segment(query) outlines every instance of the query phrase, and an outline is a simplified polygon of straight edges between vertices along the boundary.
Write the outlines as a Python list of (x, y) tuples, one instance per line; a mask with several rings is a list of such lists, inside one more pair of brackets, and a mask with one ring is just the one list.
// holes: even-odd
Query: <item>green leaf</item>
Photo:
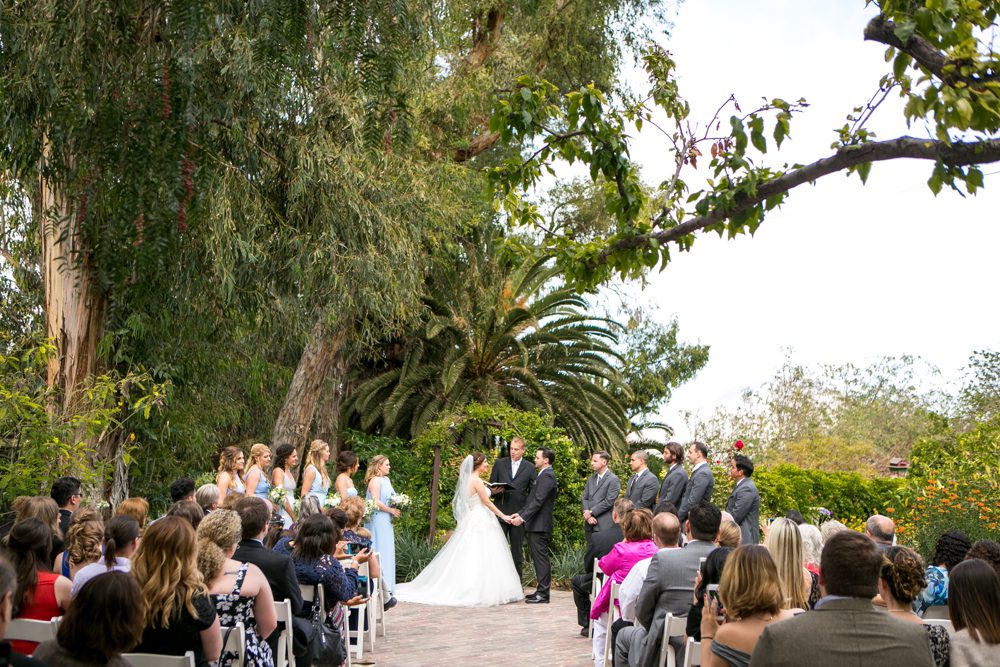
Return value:
[(931, 190), (935, 195), (939, 194), (942, 188), (942, 180), (939, 174), (935, 171), (928, 181), (928, 185)]
[(913, 19), (906, 19), (895, 24), (894, 32), (896, 37), (905, 45), (913, 34), (917, 26)]
[(867, 183), (867, 179), (871, 170), (872, 163), (869, 162), (860, 164), (857, 168), (857, 172), (863, 184)]

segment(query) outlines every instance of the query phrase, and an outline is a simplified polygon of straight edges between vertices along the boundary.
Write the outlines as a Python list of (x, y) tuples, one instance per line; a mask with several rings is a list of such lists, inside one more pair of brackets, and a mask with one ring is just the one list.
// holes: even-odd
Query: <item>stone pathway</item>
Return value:
[(387, 614), (387, 631), (385, 639), (377, 636), (375, 654), (364, 653), (364, 661), (372, 660), (377, 667), (419, 667), (445, 665), (463, 666), (477, 664), (481, 667), (522, 667), (526, 665), (544, 665), (548, 667), (583, 667), (593, 664), (590, 655), (590, 640), (580, 637), (572, 594), (568, 591), (553, 591), (550, 604), (529, 605), (524, 603), (484, 608), (435, 607), (401, 602)]

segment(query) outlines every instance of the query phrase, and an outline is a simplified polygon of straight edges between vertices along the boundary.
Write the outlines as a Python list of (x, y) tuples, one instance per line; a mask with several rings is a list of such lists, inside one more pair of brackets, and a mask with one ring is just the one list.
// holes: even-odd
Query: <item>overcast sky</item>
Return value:
[[(949, 190), (935, 198), (926, 187), (932, 163), (903, 162), (875, 164), (866, 187), (854, 176), (833, 175), (794, 191), (782, 209), (769, 215), (754, 237), (731, 241), (701, 236), (690, 253), (678, 254), (663, 274), (654, 274), (641, 299), (658, 305), (662, 319), (677, 315), (683, 338), (712, 345), (710, 363), (696, 379), (678, 390), (662, 414), (683, 439), (688, 435), (678, 414), (689, 409), (707, 415), (717, 405), (735, 403), (744, 387), (756, 388), (774, 373), (791, 347), (793, 360), (808, 364), (851, 362), (862, 366), (883, 355), (916, 354), (940, 368), (945, 379), (956, 378), (973, 349), (1000, 348), (1000, 311), (997, 307), (997, 251), (1000, 241), (997, 211), (1000, 200), (1000, 166), (986, 166), (986, 191), (966, 200)], [(883, 46), (864, 42), (861, 34), (873, 11), (860, 0), (686, 0), (675, 17), (672, 37), (659, 39), (677, 59), (681, 91), (692, 106), (691, 120), (706, 120), (731, 92), (748, 111), (763, 97), (806, 98), (811, 107), (793, 119), (791, 139), (768, 164), (808, 162), (828, 154), (846, 114), (869, 99), (887, 69)], [(656, 133), (646, 130), (632, 149), (648, 180), (658, 182), (673, 168)], [(924, 132), (917, 127), (906, 130), (895, 95), (870, 124), (880, 139)], [(693, 190), (702, 187), (697, 176), (689, 175)], [(641, 73), (630, 74), (640, 89)]]

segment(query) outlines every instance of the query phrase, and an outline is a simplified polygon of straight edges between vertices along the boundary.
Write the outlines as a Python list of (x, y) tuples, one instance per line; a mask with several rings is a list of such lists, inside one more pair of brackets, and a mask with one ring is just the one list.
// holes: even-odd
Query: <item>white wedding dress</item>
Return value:
[[(511, 556), (510, 549), (496, 516), (484, 506), (478, 494), (461, 494), (457, 491), (453, 504), (458, 525), (451, 537), (424, 570), (411, 582), (397, 585), (395, 596), (400, 601), (443, 606), (493, 606), (524, 600), (524, 593)], [(471, 455), (463, 462), (458, 489), (470, 489), (471, 471)]]

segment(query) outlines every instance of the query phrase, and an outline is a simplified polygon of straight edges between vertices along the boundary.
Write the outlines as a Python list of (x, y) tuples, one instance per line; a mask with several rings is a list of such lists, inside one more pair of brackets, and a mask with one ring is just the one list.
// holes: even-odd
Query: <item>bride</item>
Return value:
[(451, 537), (427, 567), (411, 582), (397, 586), (396, 596), (400, 601), (449, 606), (492, 606), (525, 599), (523, 589), (515, 568), (506, 539), (494, 515), (507, 522), (512, 518), (496, 508), (481, 477), (487, 469), (486, 456), (475, 452), (463, 460), (453, 502), (453, 511), (458, 526)]

